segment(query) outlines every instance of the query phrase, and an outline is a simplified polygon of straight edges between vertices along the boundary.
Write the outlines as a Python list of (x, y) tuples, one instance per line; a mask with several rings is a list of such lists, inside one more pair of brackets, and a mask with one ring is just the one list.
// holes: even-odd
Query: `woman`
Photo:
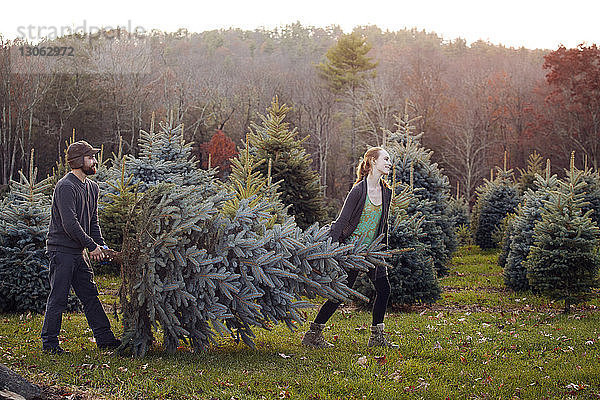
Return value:
[[(357, 168), (357, 180), (347, 196), (338, 219), (331, 226), (330, 235), (334, 241), (342, 243), (351, 242), (366, 233), (366, 238), (369, 244), (382, 233), (387, 235), (387, 221), (392, 192), (390, 188), (382, 178), (383, 175), (388, 175), (392, 166), (388, 152), (380, 147), (374, 147), (367, 150)], [(376, 288), (376, 295), (373, 307), (373, 317), (371, 329), (371, 336), (368, 342), (368, 347), (378, 346), (389, 347), (398, 347), (388, 341), (384, 335), (384, 325), (383, 321), (390, 293), (390, 285), (385, 267), (379, 266), (369, 271), (368, 275)], [(302, 340), (303, 345), (318, 348), (326, 348), (334, 346), (324, 339), (322, 332), (326, 323), (341, 303), (328, 300), (321, 308)], [(352, 269), (348, 274), (347, 286), (352, 287), (358, 275), (358, 271)]]

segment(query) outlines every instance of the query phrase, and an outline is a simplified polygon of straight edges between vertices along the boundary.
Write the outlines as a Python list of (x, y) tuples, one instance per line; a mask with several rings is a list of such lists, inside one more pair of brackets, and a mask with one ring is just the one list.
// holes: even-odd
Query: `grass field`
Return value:
[[(67, 314), (63, 320), (62, 344), (71, 354), (60, 356), (41, 354), (39, 336), (43, 317), (36, 315), (2, 315), (0, 326), (0, 362), (36, 383), (54, 387), (65, 398), (172, 399), (181, 398), (204, 399), (387, 399), (406, 398), (529, 399), (600, 398), (600, 302), (598, 298), (576, 308), (568, 315), (561, 314), (562, 305), (531, 294), (515, 294), (504, 290), (501, 269), (496, 265), (497, 253), (471, 248), (461, 248), (451, 263), (449, 276), (442, 279), (444, 290), (441, 301), (432, 305), (390, 310), (386, 318), (386, 328), (392, 340), (401, 345), (398, 350), (369, 350), (366, 346), (369, 333), (370, 313), (347, 307), (333, 316), (325, 337), (336, 344), (332, 350), (312, 350), (301, 347), (299, 343), (307, 324), (294, 333), (279, 325), (271, 332), (257, 329), (257, 349), (252, 349), (223, 337), (218, 348), (196, 355), (183, 346), (176, 354), (166, 354), (157, 349), (141, 360), (98, 351), (82, 314)], [(97, 280), (103, 294), (101, 298), (118, 333), (121, 328), (112, 311), (117, 302), (118, 280), (99, 276)], [(307, 314), (311, 320), (317, 312), (314, 308)]]

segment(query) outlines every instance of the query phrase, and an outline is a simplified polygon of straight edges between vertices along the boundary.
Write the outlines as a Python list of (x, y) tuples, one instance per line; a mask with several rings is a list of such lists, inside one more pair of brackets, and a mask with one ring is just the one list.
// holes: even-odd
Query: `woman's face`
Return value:
[(390, 173), (392, 165), (389, 153), (385, 150), (380, 150), (379, 155), (372, 166), (373, 170), (379, 172), (383, 175), (387, 175)]

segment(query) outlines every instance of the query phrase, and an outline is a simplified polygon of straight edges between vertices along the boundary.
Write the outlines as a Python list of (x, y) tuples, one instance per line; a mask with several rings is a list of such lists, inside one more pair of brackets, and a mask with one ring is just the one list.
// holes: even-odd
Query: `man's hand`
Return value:
[(108, 258), (109, 261), (112, 261), (115, 256), (118, 252), (110, 248), (106, 247), (104, 249), (103, 247), (103, 252), (106, 258)]
[(101, 247), (99, 246), (97, 246), (93, 251), (89, 253), (92, 260), (97, 262), (102, 261), (105, 257), (104, 253)]
[(109, 248), (106, 249), (102, 249), (105, 255), (109, 260), (109, 261), (113, 262), (117, 264), (123, 264), (122, 253)]

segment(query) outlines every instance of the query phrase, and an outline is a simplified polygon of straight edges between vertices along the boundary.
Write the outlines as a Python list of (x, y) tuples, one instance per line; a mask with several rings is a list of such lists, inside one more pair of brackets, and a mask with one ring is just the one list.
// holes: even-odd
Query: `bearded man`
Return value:
[(58, 181), (53, 193), (50, 224), (47, 239), (47, 252), (50, 261), (49, 268), (50, 290), (41, 334), (43, 351), (54, 354), (61, 354), (65, 352), (60, 346), (58, 338), (61, 326), (63, 312), (67, 305), (68, 296), (71, 286), (83, 305), (85, 316), (92, 331), (99, 349), (114, 349), (121, 345), (121, 341), (116, 339), (110, 327), (110, 323), (99, 299), (92, 268), (87, 257), (83, 257), (86, 249), (91, 259), (101, 262), (106, 256), (103, 249), (110, 251), (105, 244), (98, 222), (98, 204), (99, 186), (87, 177), (95, 174), (97, 163), (95, 156), (99, 149), (93, 147), (85, 141), (78, 141), (70, 145), (67, 150), (67, 161), (72, 170)]

